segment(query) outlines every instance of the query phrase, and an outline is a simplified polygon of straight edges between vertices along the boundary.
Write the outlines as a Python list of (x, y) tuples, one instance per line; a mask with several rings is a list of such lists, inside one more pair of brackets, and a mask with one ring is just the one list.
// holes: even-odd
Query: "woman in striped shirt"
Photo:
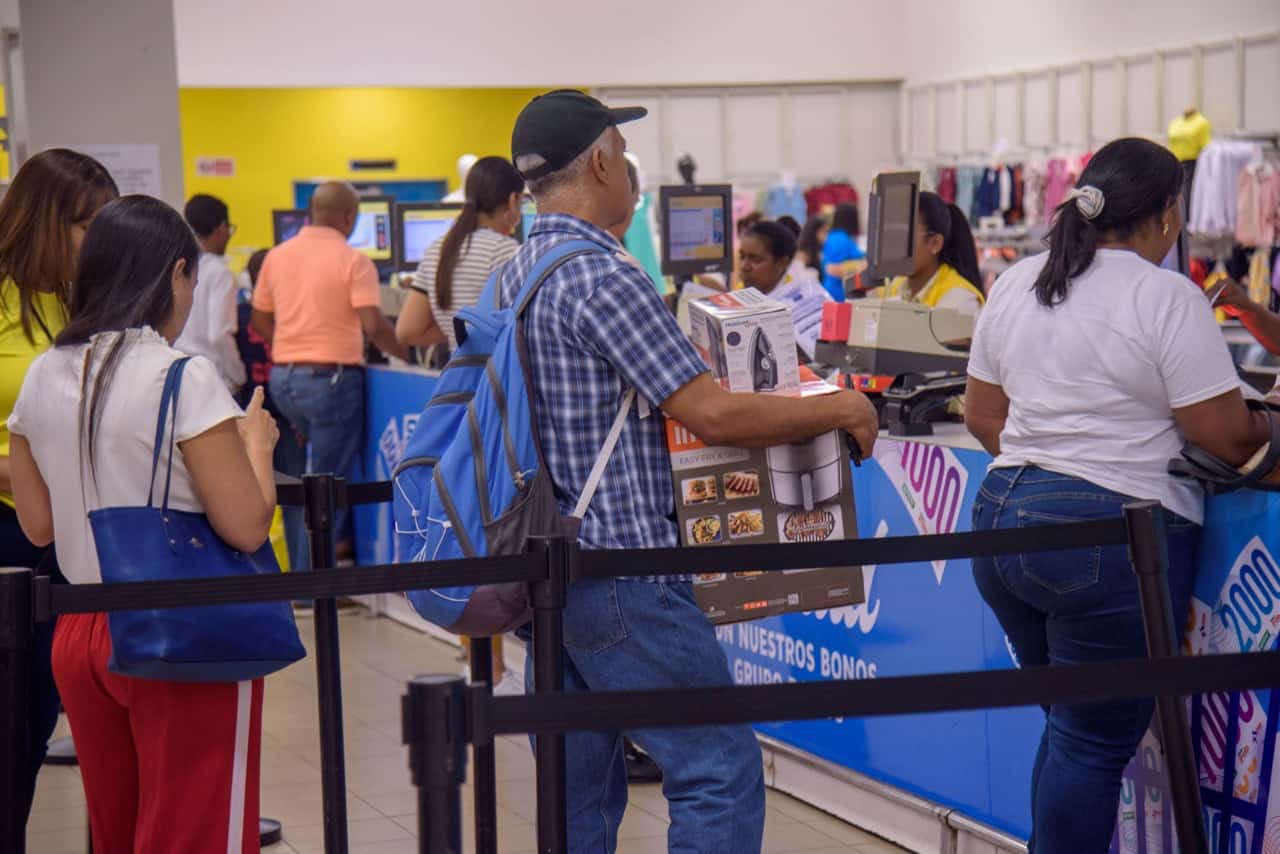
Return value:
[(466, 177), (464, 209), (447, 234), (428, 249), (414, 276), (410, 291), (397, 322), (396, 334), (402, 344), (426, 349), (445, 345), (451, 352), (456, 346), (452, 317), (458, 308), (473, 305), (477, 302), (492, 271), (510, 259), (517, 252), (518, 244), (511, 236), (521, 217), (521, 197), (525, 184), (512, 164), (502, 157), (487, 157), (478, 161)]

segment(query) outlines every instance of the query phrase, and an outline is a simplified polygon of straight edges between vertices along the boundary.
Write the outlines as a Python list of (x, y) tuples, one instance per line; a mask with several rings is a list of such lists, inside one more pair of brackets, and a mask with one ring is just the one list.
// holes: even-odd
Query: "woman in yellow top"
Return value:
[(948, 308), (976, 318), (985, 300), (974, 239), (965, 216), (957, 206), (948, 204), (933, 192), (922, 192), (919, 196), (914, 262), (916, 267), (911, 275), (894, 279), (876, 294), (885, 299), (899, 299), (923, 304), (932, 308)]
[[(80, 245), (97, 211), (119, 193), (106, 168), (91, 157), (64, 149), (50, 149), (33, 156), (22, 166), (0, 203), (0, 566), (38, 567), (58, 575), (51, 550), (35, 547), (23, 534), (14, 509), (9, 460), (10, 436), (6, 425), (28, 369), (65, 325), (69, 283), (74, 279)], [(29, 812), (37, 773), (43, 762), (48, 740), (57, 722), (60, 703), (51, 673), (50, 659), (54, 622), (38, 623), (31, 664), (30, 713), (28, 724), (28, 759), (31, 766), (23, 808)]]

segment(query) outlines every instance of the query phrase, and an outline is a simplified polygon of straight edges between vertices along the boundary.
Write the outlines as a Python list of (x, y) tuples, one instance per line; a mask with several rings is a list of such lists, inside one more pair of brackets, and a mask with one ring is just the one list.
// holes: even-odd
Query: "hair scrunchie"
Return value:
[(1067, 198), (1074, 201), (1078, 210), (1087, 221), (1092, 221), (1102, 214), (1105, 204), (1105, 196), (1099, 188), (1087, 185), (1072, 190)]

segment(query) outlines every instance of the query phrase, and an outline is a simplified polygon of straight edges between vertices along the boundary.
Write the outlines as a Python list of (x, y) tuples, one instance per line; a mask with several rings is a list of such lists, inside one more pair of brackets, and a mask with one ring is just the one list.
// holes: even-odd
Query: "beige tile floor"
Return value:
[[(405, 749), (400, 743), (400, 700), (407, 680), (416, 673), (457, 671), (457, 650), (389, 621), (369, 618), (362, 610), (342, 615), (343, 684), (350, 843), (355, 854), (417, 854), (416, 793), (410, 782)], [(285, 842), (263, 850), (267, 854), (320, 854), (324, 851), (314, 662), (309, 659), (269, 679), (264, 716), (262, 779), (262, 812), (285, 823)], [(902, 850), (778, 792), (768, 792), (765, 854), (889, 854)], [(47, 767), (42, 773), (28, 834), (28, 854), (81, 854), (85, 849), (85, 808), (77, 770)], [(526, 740), (501, 737), (497, 746), (499, 848), (502, 854), (531, 854), (536, 849), (534, 768)], [(629, 807), (621, 829), (618, 854), (659, 854), (666, 851), (667, 808), (658, 786), (632, 786)], [(470, 787), (464, 793), (465, 850), (472, 851)], [(304, 639), (310, 639), (310, 620), (301, 622)]]

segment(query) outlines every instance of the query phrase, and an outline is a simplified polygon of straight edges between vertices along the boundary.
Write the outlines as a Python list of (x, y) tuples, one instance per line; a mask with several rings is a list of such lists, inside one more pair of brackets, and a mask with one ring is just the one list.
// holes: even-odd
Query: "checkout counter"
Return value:
[[(1030, 829), (1029, 782), (1044, 719), (1039, 708), (1015, 708), (925, 715), (774, 723), (757, 727), (764, 744), (768, 784), (916, 851), (1022, 851)], [(736, 682), (743, 684), (836, 679), (853, 680), (1016, 667), (1006, 636), (976, 589), (968, 559), (863, 568), (864, 604), (823, 611), (787, 614), (716, 628)], [(852, 471), (859, 536), (863, 538), (947, 533), (969, 530), (972, 505), (991, 459), (974, 439), (936, 403), (962, 391), (932, 371), (963, 371), (965, 356), (954, 348), (961, 335), (941, 317), (915, 305), (855, 301), (844, 338), (818, 358), (846, 373), (915, 373), (918, 378), (898, 387), (900, 401), (870, 460)], [(1280, 630), (1280, 495), (1242, 492), (1211, 499), (1186, 646), (1192, 654), (1274, 646)], [(1231, 852), (1280, 851), (1280, 785), (1275, 784), (1280, 693), (1248, 692), (1194, 698), (1191, 715), (1209, 831)], [(412, 367), (374, 366), (368, 369), (364, 478), (389, 478), (439, 374)], [(1126, 774), (1113, 852), (1173, 852), (1159, 743), (1150, 732)], [(355, 513), (357, 563), (381, 564), (394, 561), (390, 506), (359, 507)], [(444, 634), (419, 619), (402, 596), (382, 596), (374, 604), (379, 612), (433, 634)], [(1277, 368), (1254, 356), (1241, 372), (1269, 390)], [(1227, 336), (1240, 358), (1248, 357), (1248, 343), (1230, 329)], [(388, 309), (400, 296), (388, 293)], [(802, 646), (805, 655), (785, 655)]]

